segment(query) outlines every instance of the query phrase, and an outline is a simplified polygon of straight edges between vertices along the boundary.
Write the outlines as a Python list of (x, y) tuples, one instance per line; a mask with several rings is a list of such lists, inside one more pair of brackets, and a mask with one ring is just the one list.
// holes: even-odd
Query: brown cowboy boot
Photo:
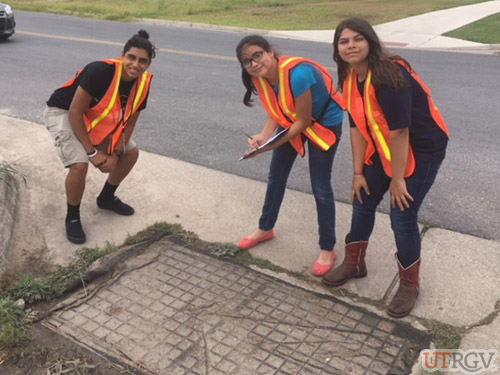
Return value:
[[(353, 278), (362, 278), (368, 275), (365, 262), (366, 250), (368, 245), (368, 241), (361, 241), (359, 242), (354, 242), (346, 244), (345, 251), (345, 256), (341, 265), (335, 269), (332, 270), (323, 277), (322, 282), (323, 283), (329, 286), (339, 286), (344, 284), (349, 280)], [(350, 237), (346, 237), (347, 240)]]
[(420, 259), (408, 268), (405, 270), (397, 259), (400, 281), (399, 287), (390, 304), (387, 310), (388, 315), (395, 318), (401, 318), (409, 314), (412, 310), (419, 294), (419, 272), (421, 261)]

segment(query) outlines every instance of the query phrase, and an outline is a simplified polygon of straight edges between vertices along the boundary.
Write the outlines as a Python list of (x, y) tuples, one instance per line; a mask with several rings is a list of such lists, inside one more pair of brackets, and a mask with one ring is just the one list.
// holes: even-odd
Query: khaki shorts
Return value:
[[(43, 119), (45, 125), (52, 137), (60, 158), (64, 166), (67, 167), (77, 163), (89, 163), (89, 158), (83, 146), (74, 133), (69, 122), (68, 111), (66, 110), (55, 107), (46, 107), (43, 113)], [(131, 138), (125, 147), (125, 153), (137, 146)]]

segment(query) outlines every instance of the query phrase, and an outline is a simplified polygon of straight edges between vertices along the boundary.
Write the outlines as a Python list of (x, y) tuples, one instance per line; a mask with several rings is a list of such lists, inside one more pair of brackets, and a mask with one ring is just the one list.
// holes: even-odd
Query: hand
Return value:
[(114, 152), (112, 155), (106, 155), (106, 159), (104, 163), (99, 167), (99, 170), (103, 173), (110, 173), (115, 167), (118, 162), (119, 158), (118, 157)]
[(250, 138), (249, 138), (248, 142), (251, 148), (254, 149), (265, 143), (268, 139), (270, 137), (265, 136), (261, 133), (255, 135)]
[(90, 160), (90, 161), (94, 166), (95, 167), (100, 169), (101, 166), (105, 163), (107, 154), (106, 154), (102, 151), (98, 151), (98, 153), (93, 157), (88, 159)]
[(405, 210), (403, 209), (411, 207), (409, 201), (414, 201), (413, 197), (409, 194), (406, 187), (406, 183), (404, 178), (393, 178), (390, 184), (391, 201), (393, 209), (394, 207), (395, 209), (397, 204), (401, 211)]
[(367, 195), (371, 195), (365, 176), (360, 174), (361, 175), (354, 175), (353, 179), (352, 190), (352, 195), (351, 199), (353, 204), (355, 197), (357, 197), (360, 203), (363, 203), (362, 196), (362, 192), (361, 190), (363, 189)]

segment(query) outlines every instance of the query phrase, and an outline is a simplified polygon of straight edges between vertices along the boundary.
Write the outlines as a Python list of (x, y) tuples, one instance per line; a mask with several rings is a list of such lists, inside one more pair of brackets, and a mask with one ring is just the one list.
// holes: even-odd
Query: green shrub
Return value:
[(229, 243), (214, 243), (207, 247), (210, 252), (218, 257), (235, 257), (240, 251), (240, 247), (239, 249), (236, 245)]
[(21, 345), (27, 342), (29, 338), (29, 330), (25, 323), (22, 321), (23, 311), (18, 307), (14, 305), (14, 301), (10, 298), (0, 299), (0, 347), (13, 347)]
[(91, 249), (85, 248), (78, 253), (79, 259), (69, 266), (59, 269), (52, 277), (50, 281), (56, 297), (61, 296), (66, 291), (67, 287), (79, 280), (81, 280), (83, 275), (93, 262), (115, 251), (116, 247), (108, 241), (106, 245), (103, 249), (95, 248)]
[(20, 280), (11, 288), (11, 295), (16, 299), (21, 298), (30, 304), (48, 300), (54, 295), (54, 290), (50, 284), (41, 280), (37, 279), (31, 274), (27, 274), (22, 276)]

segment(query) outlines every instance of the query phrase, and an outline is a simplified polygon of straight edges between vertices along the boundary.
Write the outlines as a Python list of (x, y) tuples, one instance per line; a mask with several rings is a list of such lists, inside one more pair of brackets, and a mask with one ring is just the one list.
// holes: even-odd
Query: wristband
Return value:
[(98, 150), (96, 149), (95, 148), (93, 152), (89, 154), (88, 152), (87, 154), (89, 159), (93, 158), (94, 157), (98, 154)]
[(362, 173), (356, 173), (355, 171), (354, 176), (361, 176), (364, 174)]

